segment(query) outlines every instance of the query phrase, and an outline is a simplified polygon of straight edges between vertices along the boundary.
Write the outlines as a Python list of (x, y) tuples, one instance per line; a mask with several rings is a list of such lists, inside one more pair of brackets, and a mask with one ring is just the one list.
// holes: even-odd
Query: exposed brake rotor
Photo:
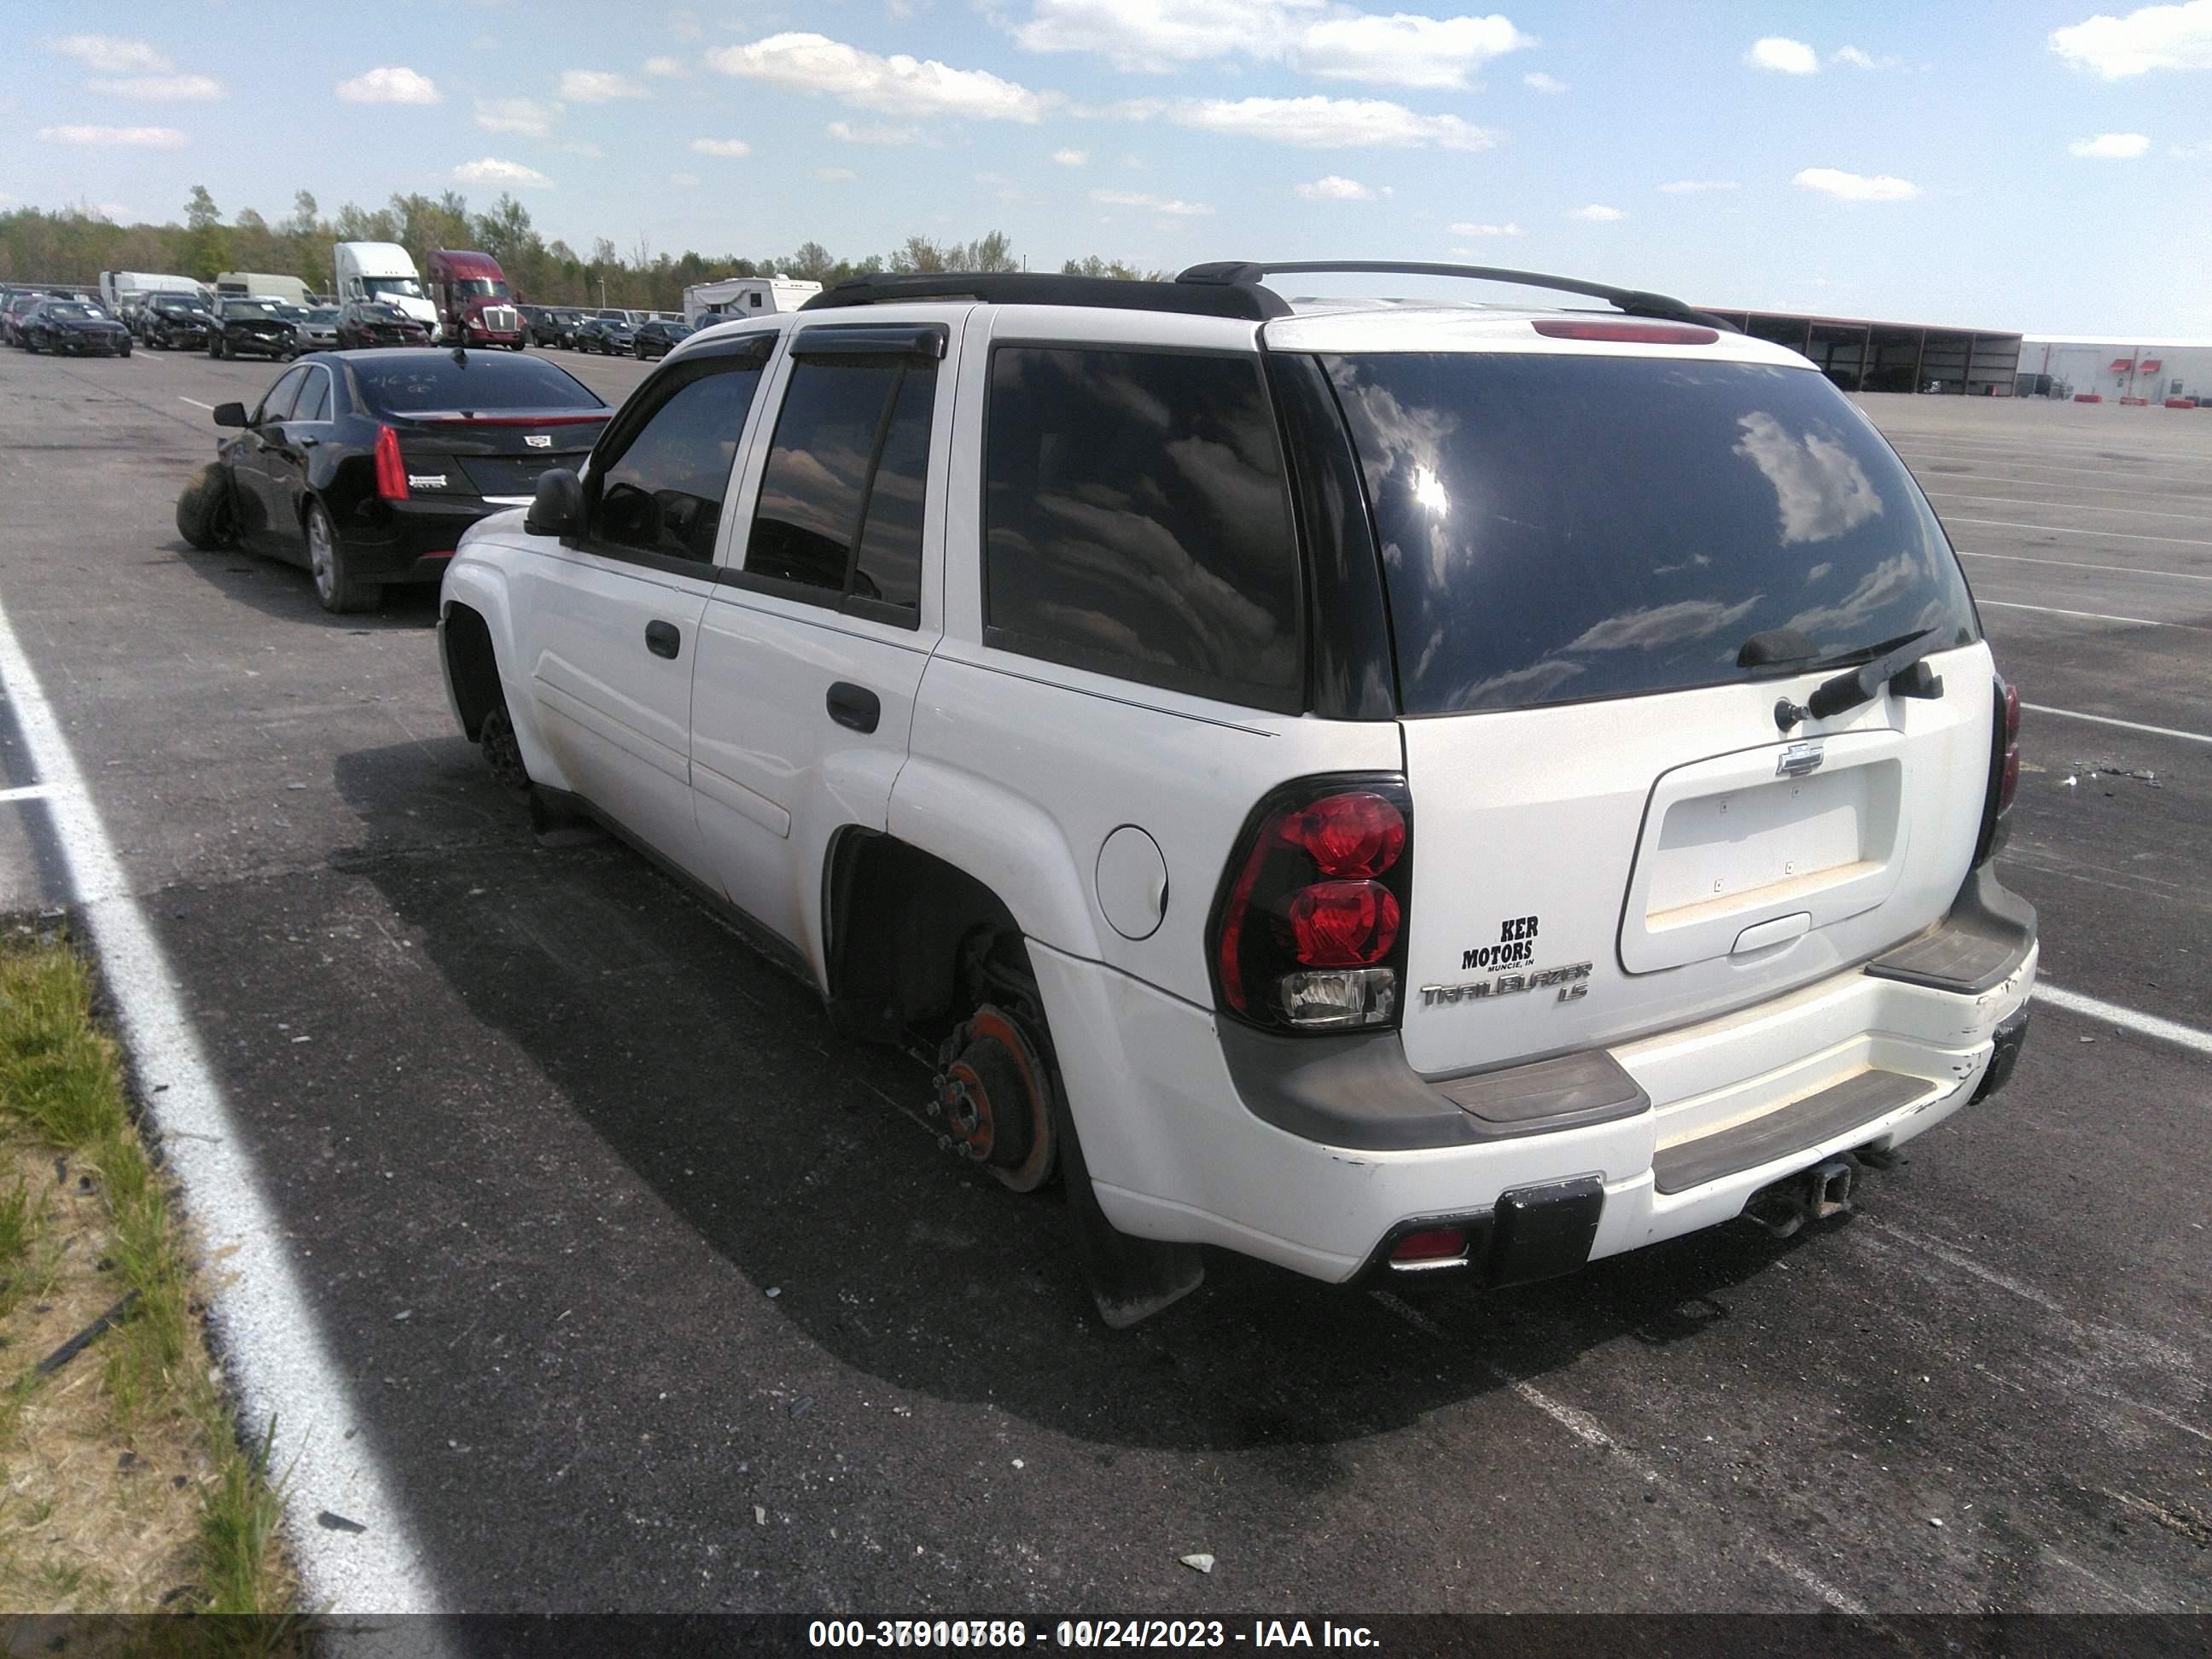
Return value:
[(951, 1033), (941, 1048), (932, 1114), (943, 1119), (945, 1143), (963, 1158), (982, 1164), (1000, 1182), (1018, 1192), (1030, 1192), (1042, 1185), (1053, 1171), (1056, 1152), (1050, 1108), (1050, 1079), (1036, 1048), (1012, 1015), (988, 1003)]

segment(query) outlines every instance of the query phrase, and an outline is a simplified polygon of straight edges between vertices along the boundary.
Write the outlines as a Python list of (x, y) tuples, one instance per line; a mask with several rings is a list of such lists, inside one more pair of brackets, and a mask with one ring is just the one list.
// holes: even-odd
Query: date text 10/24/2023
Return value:
[(1311, 1648), (1378, 1650), (1382, 1644), (1376, 1632), (1364, 1625), (1297, 1619), (1212, 1620), (1094, 1619), (1032, 1622), (1023, 1620), (811, 1620), (807, 1631), (808, 1645), (814, 1649), (899, 1649), (924, 1651), (1018, 1650), (1030, 1647), (1080, 1650), (1139, 1649)]

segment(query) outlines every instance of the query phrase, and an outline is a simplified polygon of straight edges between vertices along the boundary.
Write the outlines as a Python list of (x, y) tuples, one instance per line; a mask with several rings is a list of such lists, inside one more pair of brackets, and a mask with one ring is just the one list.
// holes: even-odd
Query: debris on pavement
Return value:
[(1183, 1555), (1180, 1559), (1181, 1564), (1203, 1574), (1209, 1574), (1213, 1571), (1215, 1558), (1212, 1553), (1199, 1553)]

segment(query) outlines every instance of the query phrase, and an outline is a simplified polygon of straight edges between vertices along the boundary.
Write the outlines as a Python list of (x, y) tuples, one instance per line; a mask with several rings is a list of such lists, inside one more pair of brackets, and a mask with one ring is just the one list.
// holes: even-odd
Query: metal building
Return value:
[(2125, 337), (2031, 335), (2024, 337), (2019, 364), (2019, 396), (2092, 398), (2124, 402), (2195, 404), (2212, 398), (2212, 339), (2145, 341)]
[(2021, 370), (2021, 334), (2000, 331), (1966, 330), (1806, 314), (1709, 307), (1705, 308), (1755, 337), (1786, 345), (1810, 358), (1835, 384), (1846, 392), (1916, 392), (2001, 397), (2014, 395)]

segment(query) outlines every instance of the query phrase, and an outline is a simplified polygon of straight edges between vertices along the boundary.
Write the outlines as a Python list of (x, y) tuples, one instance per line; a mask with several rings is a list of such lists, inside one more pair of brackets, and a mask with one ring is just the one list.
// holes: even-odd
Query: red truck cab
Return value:
[(425, 262), (425, 283), (440, 317), (440, 343), (471, 346), (493, 346), (520, 350), (527, 344), (523, 322), (501, 266), (491, 256), (478, 251), (431, 250)]

